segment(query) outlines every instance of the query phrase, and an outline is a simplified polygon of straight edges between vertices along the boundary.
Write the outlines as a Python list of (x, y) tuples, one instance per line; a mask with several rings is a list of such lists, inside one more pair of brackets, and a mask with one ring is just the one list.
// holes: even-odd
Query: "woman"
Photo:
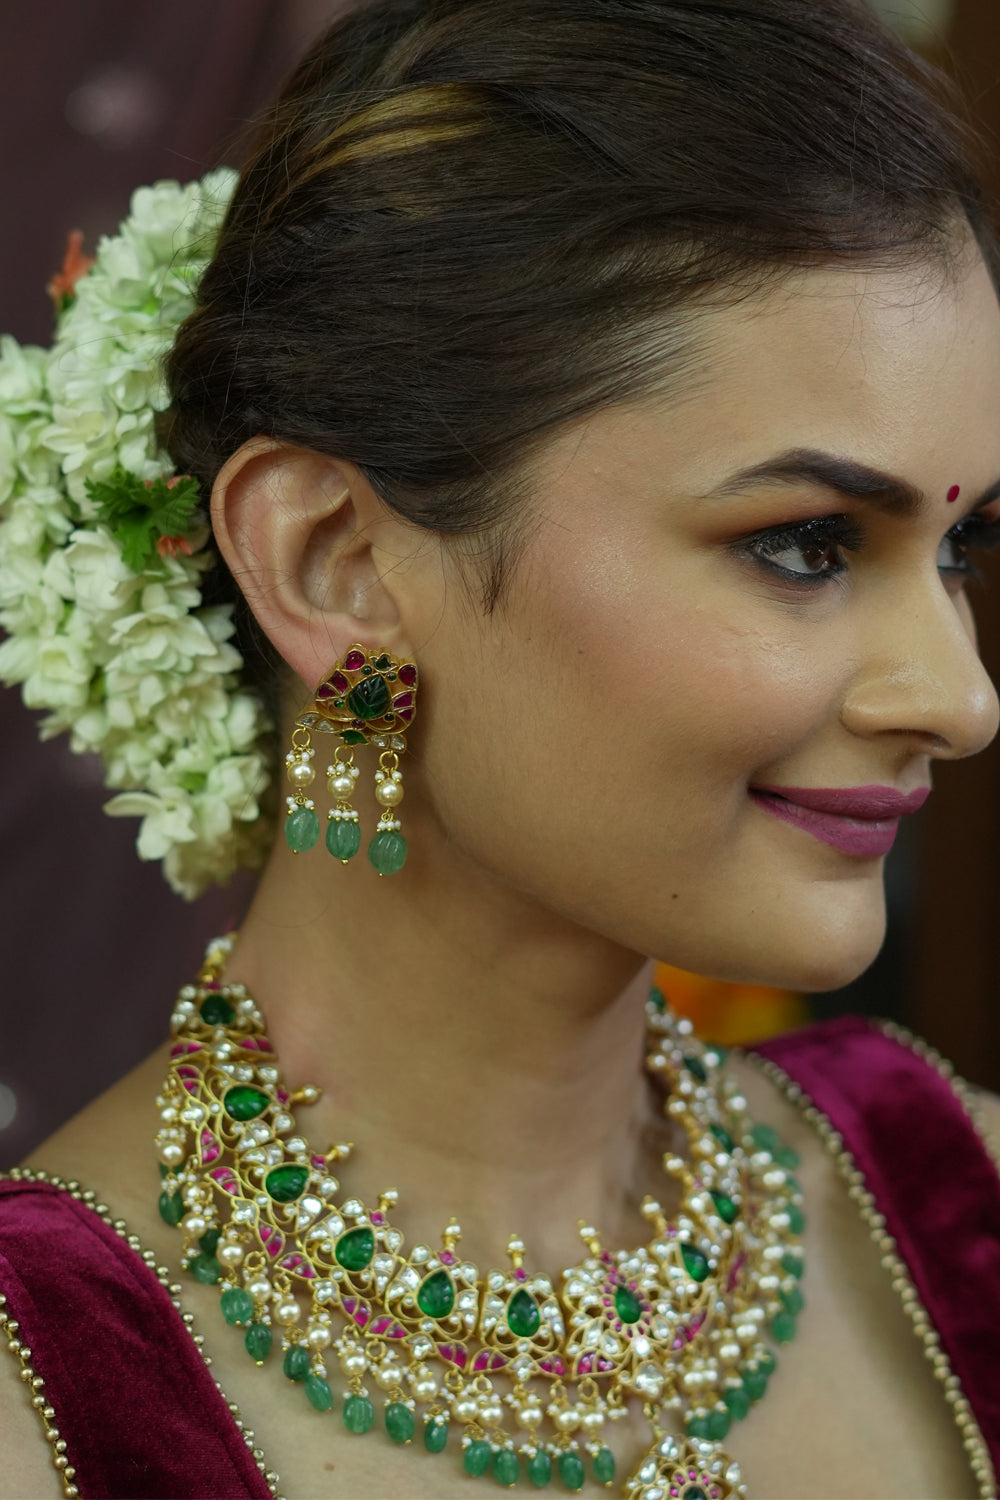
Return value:
[[(596, 1480), (630, 1496), (953, 1497), (992, 1493), (997, 1431), (987, 1364), (996, 1354), (996, 1173), (960, 1099), (910, 1047), (858, 1022), (775, 1043), (770, 1064), (701, 1047), (649, 997), (653, 956), (720, 977), (826, 991), (869, 965), (883, 938), (882, 863), (901, 817), (926, 799), (934, 761), (974, 755), (997, 731), (997, 697), (979, 662), (966, 588), (972, 551), (1000, 536), (1000, 336), (995, 245), (953, 121), (921, 67), (853, 4), (650, 0), (382, 0), (340, 21), (306, 58), (265, 125), (169, 363), (171, 468), (211, 493), (211, 527), (237, 606), (254, 690), (280, 721), (288, 803), (243, 927), (178, 1001), (173, 1041), (50, 1140), (0, 1199), (0, 1280), (16, 1358), (0, 1370), (1, 1494), (231, 1494), (452, 1496), (471, 1474), (575, 1490)], [(260, 1458), (257, 1467), (139, 1248), (172, 1283), (182, 1247), (188, 1270), (173, 1293)], [(40, 1171), (94, 1190), (105, 1213), (36, 1178)], [(162, 524), (157, 550), (179, 566), (184, 524)], [(323, 757), (329, 762), (328, 858), (318, 843)], [(115, 497), (86, 492), (115, 536)], [(1000, 1107), (985, 1099), (981, 1119), (996, 1146)], [(932, 1281), (950, 1254), (968, 1275)], [(163, 603), (143, 592), (139, 621)]]

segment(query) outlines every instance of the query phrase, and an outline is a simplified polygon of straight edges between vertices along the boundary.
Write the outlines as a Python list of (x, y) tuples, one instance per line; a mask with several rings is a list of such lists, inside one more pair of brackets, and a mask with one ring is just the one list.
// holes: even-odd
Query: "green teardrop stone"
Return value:
[(200, 1008), (200, 1016), (204, 1024), (212, 1026), (227, 1025), (232, 1021), (235, 1015), (235, 1008), (225, 997), (219, 994), (209, 994), (202, 1002)]
[(758, 1123), (751, 1126), (751, 1138), (758, 1149), (773, 1153), (781, 1147), (781, 1141), (776, 1130), (768, 1124)]
[(417, 1303), (420, 1310), (427, 1317), (438, 1319), (444, 1318), (451, 1312), (455, 1302), (455, 1291), (453, 1282), (445, 1270), (439, 1269), (425, 1278), (417, 1293)]
[(492, 1458), (492, 1448), (489, 1442), (479, 1440), (470, 1442), (466, 1447), (463, 1456), (463, 1467), (468, 1474), (474, 1477), (482, 1475), (489, 1468)]
[(353, 1394), (346, 1397), (342, 1412), (342, 1419), (347, 1430), (355, 1434), (362, 1434), (369, 1431), (374, 1421), (374, 1407), (369, 1398), (357, 1394)]
[(330, 818), (327, 825), (326, 840), (327, 849), (333, 857), (344, 862), (348, 861), (356, 855), (360, 847), (361, 835), (359, 823), (352, 819)]
[(283, 1372), (289, 1380), (297, 1382), (306, 1380), (310, 1372), (310, 1355), (308, 1349), (300, 1344), (293, 1344), (286, 1350), (283, 1362)]
[(374, 1233), (369, 1227), (361, 1226), (342, 1235), (336, 1243), (335, 1254), (338, 1263), (346, 1269), (355, 1272), (363, 1269), (372, 1261), (375, 1246)]
[(258, 1322), (250, 1324), (245, 1333), (244, 1341), (247, 1351), (257, 1364), (263, 1363), (271, 1351), (273, 1338), (272, 1331), (269, 1325)]
[(663, 993), (658, 987), (654, 986), (649, 991), (648, 999), (653, 1008), (658, 1012), (662, 1014), (666, 1011), (666, 999)]
[(538, 1330), (540, 1323), (540, 1313), (536, 1301), (525, 1288), (519, 1288), (511, 1298), (507, 1312), (507, 1324), (513, 1334), (519, 1338), (531, 1338)]
[(373, 664), (376, 669), (380, 671), (388, 671), (392, 664), (391, 659), (387, 654), (382, 654), (375, 659)]
[(547, 1487), (551, 1480), (552, 1474), (552, 1462), (551, 1457), (545, 1450), (540, 1450), (530, 1459), (527, 1472), (530, 1483), (537, 1488)]
[(171, 1193), (167, 1191), (162, 1191), (158, 1199), (158, 1209), (161, 1217), (165, 1223), (172, 1227), (176, 1227), (179, 1223), (184, 1214), (184, 1204), (180, 1193)]
[(378, 873), (383, 876), (399, 872), (404, 866), (408, 852), (406, 840), (400, 832), (393, 830), (378, 832), (371, 840), (368, 850), (369, 860)]
[(595, 1480), (604, 1485), (609, 1485), (614, 1481), (616, 1464), (614, 1455), (610, 1449), (605, 1447), (600, 1449), (593, 1459), (593, 1469)]
[(314, 847), (319, 837), (319, 820), (314, 810), (304, 806), (297, 806), (286, 818), (284, 827), (286, 842), (293, 853), (306, 852)]
[(797, 1278), (801, 1278), (804, 1271), (804, 1263), (801, 1257), (792, 1252), (785, 1252), (781, 1259), (781, 1265), (785, 1272)]
[(250, 1324), (253, 1316), (254, 1306), (252, 1297), (244, 1289), (236, 1287), (229, 1287), (222, 1294), (220, 1305), (223, 1316), (227, 1324), (233, 1326)]
[(638, 1322), (642, 1315), (642, 1302), (630, 1288), (620, 1285), (615, 1288), (614, 1301), (617, 1314), (623, 1323), (632, 1324)]
[(684, 1057), (683, 1061), (686, 1068), (698, 1081), (703, 1083), (707, 1081), (707, 1071), (701, 1059), (692, 1055)]
[(304, 1385), (305, 1393), (311, 1405), (319, 1412), (326, 1412), (332, 1408), (333, 1400), (332, 1391), (327, 1381), (315, 1373), (311, 1373), (306, 1379)]
[(377, 674), (368, 677), (353, 688), (347, 698), (347, 706), (356, 717), (365, 720), (377, 719), (386, 715), (390, 705), (390, 690), (383, 676)]
[(264, 1178), (264, 1188), (273, 1201), (281, 1203), (290, 1203), (300, 1197), (308, 1181), (309, 1170), (306, 1166), (287, 1164), (272, 1169)]
[(775, 1356), (768, 1349), (757, 1357), (757, 1364), (765, 1373), (769, 1377), (773, 1374), (777, 1363)]
[(520, 1462), (518, 1456), (511, 1448), (500, 1448), (493, 1455), (493, 1473), (498, 1483), (506, 1487), (512, 1487), (517, 1484), (520, 1477)]
[(577, 1452), (567, 1451), (560, 1454), (558, 1461), (558, 1471), (564, 1485), (571, 1491), (579, 1491), (583, 1486), (586, 1477), (583, 1463)]
[(791, 1341), (795, 1336), (797, 1329), (796, 1317), (792, 1313), (782, 1312), (773, 1318), (770, 1325), (771, 1332), (777, 1343), (786, 1343)]
[(747, 1415), (750, 1408), (750, 1397), (742, 1386), (733, 1386), (725, 1390), (723, 1397), (726, 1406), (734, 1420), (743, 1420)]
[(401, 1402), (391, 1402), (386, 1406), (384, 1419), (386, 1430), (391, 1440), (398, 1444), (407, 1444), (412, 1440), (415, 1429), (415, 1422), (414, 1415), (408, 1406)]
[(791, 1202), (785, 1207), (789, 1218), (789, 1227), (792, 1233), (796, 1235), (800, 1235), (804, 1232), (806, 1224), (806, 1218), (801, 1208)]
[(793, 1316), (797, 1316), (804, 1308), (804, 1298), (800, 1289), (796, 1286), (778, 1293), (786, 1311)]
[(686, 1270), (693, 1280), (700, 1282), (705, 1280), (709, 1272), (709, 1263), (704, 1254), (693, 1245), (687, 1242), (683, 1242), (680, 1247), (682, 1259)]
[(712, 1134), (725, 1151), (731, 1154), (733, 1152), (735, 1144), (732, 1136), (729, 1131), (722, 1126), (717, 1124), (711, 1124), (710, 1129)]
[(223, 1100), (223, 1107), (227, 1115), (239, 1121), (246, 1121), (256, 1118), (266, 1110), (271, 1102), (267, 1094), (258, 1089), (245, 1085), (239, 1085), (227, 1090)]
[(732, 1419), (728, 1410), (715, 1408), (708, 1416), (706, 1425), (708, 1440), (713, 1441), (722, 1441), (727, 1435), (730, 1429)]
[(216, 1283), (222, 1278), (222, 1265), (213, 1257), (202, 1253), (195, 1256), (188, 1265), (189, 1270), (196, 1280), (204, 1284), (211, 1285)]
[(442, 1452), (448, 1441), (449, 1430), (447, 1421), (439, 1417), (427, 1419), (424, 1428), (424, 1445), (428, 1452), (437, 1453)]
[(340, 736), (343, 743), (348, 746), (363, 745), (367, 743), (367, 736), (362, 732), (351, 729), (342, 731)]
[(766, 1392), (768, 1381), (768, 1376), (766, 1372), (760, 1369), (748, 1369), (743, 1372), (741, 1377), (744, 1388), (749, 1398), (753, 1401), (760, 1401)]
[(720, 1217), (727, 1224), (732, 1224), (738, 1216), (738, 1208), (734, 1200), (724, 1194), (712, 1191), (711, 1195), (713, 1202)]
[(219, 1228), (211, 1227), (200, 1237), (198, 1242), (200, 1250), (206, 1255), (210, 1257), (214, 1256), (221, 1236)]

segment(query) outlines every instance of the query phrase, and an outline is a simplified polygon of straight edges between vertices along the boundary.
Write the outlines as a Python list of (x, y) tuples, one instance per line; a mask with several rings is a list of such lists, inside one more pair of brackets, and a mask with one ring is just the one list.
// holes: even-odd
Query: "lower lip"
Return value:
[(864, 820), (815, 811), (778, 797), (750, 789), (750, 795), (754, 802), (765, 811), (798, 827), (843, 853), (859, 858), (877, 858), (886, 855), (893, 846), (899, 826), (899, 820)]

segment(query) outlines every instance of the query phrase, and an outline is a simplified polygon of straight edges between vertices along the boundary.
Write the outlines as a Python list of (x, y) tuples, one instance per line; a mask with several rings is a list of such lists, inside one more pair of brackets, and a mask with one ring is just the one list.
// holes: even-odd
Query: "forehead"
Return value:
[(937, 484), (987, 487), (1000, 471), (1000, 303), (982, 257), (971, 252), (949, 269), (930, 263), (881, 270), (821, 269), (797, 272), (739, 303), (698, 314), (689, 361), (668, 394), (627, 408), (603, 411), (556, 444), (555, 459), (588, 465), (592, 474), (615, 479), (619, 493), (648, 489), (651, 475), (668, 492), (690, 495), (722, 483), (729, 474), (791, 448), (822, 449), (893, 472), (932, 492)]

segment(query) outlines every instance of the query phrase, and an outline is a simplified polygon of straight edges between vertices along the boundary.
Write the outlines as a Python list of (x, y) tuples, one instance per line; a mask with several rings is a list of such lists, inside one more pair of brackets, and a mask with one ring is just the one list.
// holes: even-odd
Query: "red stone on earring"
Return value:
[(346, 655), (343, 665), (345, 669), (349, 671), (359, 670), (363, 665), (365, 660), (364, 654), (361, 651), (353, 650)]
[(409, 664), (404, 664), (400, 666), (398, 673), (398, 680), (406, 686), (413, 686), (416, 681), (417, 674), (415, 665)]

